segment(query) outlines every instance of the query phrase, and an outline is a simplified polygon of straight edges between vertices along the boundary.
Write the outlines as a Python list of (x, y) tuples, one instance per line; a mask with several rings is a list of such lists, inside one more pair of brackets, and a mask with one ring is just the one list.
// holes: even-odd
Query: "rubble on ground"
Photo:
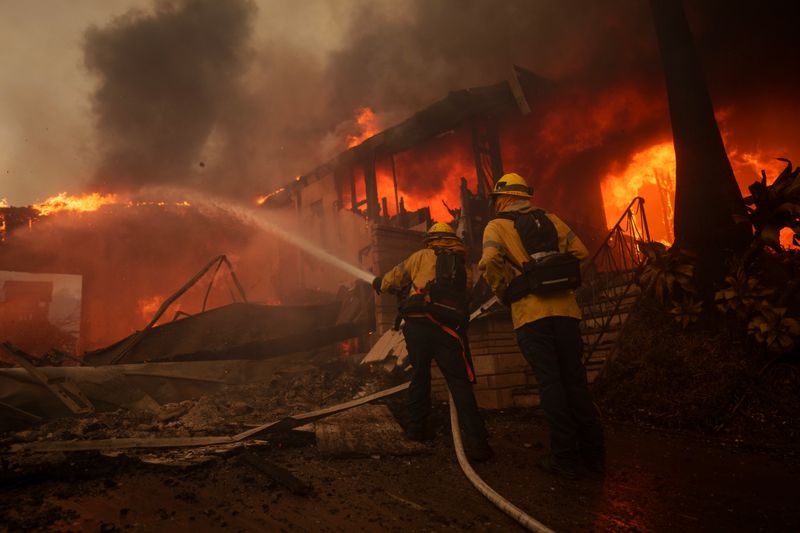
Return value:
[(187, 437), (216, 436), (232, 434), (291, 415), (314, 410), (359, 398), (389, 387), (391, 377), (385, 374), (371, 373), (367, 368), (339, 359), (333, 359), (302, 365), (273, 374), (268, 380), (251, 383), (226, 385), (210, 394), (194, 399), (164, 404), (153, 412), (121, 408), (113, 411), (93, 413), (89, 415), (64, 417), (46, 421), (37, 426), (0, 435), (0, 448), (19, 442), (89, 440), (101, 439)]

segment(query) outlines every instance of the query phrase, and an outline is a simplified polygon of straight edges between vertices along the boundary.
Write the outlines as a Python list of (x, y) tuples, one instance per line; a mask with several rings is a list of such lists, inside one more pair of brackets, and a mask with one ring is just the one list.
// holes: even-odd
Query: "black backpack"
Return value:
[[(523, 273), (511, 281), (505, 295), (506, 303), (513, 303), (530, 294), (545, 294), (577, 288), (581, 284), (580, 261), (571, 253), (559, 253), (557, 228), (542, 209), (535, 209), (528, 212), (505, 212), (497, 214), (497, 218), (512, 220), (523, 244), (531, 259), (522, 265)], [(533, 258), (538, 253), (540, 258)]]
[(546, 252), (559, 252), (557, 228), (542, 209), (535, 209), (531, 211), (523, 213), (517, 212), (502, 212), (497, 214), (496, 218), (506, 219), (514, 222), (514, 226), (520, 237), (524, 247), (529, 255), (532, 256), (537, 253)]
[(466, 267), (466, 262), (464, 254), (442, 249), (434, 249), (436, 256), (435, 278), (427, 283), (420, 293), (409, 298), (403, 310), (404, 315), (411, 313), (422, 313), (429, 314), (436, 320), (450, 327), (457, 328), (467, 324), (469, 316), (469, 294), (467, 286)]

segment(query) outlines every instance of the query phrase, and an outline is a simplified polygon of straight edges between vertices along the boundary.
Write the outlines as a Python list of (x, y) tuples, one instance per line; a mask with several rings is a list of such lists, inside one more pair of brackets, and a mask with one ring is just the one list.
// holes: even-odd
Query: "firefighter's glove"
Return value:
[(375, 277), (372, 283), (372, 287), (379, 296), (381, 293), (381, 289), (383, 278), (380, 276), (376, 277)]

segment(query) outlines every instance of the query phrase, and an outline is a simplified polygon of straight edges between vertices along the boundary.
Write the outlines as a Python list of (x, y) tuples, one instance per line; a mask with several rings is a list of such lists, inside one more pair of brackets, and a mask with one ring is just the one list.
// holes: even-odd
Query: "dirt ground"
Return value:
[[(514, 522), (496, 509), (471, 486), (458, 467), (451, 446), (445, 406), (438, 406), (435, 413), (438, 435), (425, 454), (404, 457), (376, 456), (341, 459), (323, 458), (309, 438), (273, 438), (269, 444), (251, 451), (290, 471), (313, 489), (311, 495), (295, 495), (233, 454), (191, 467), (155, 466), (122, 456), (109, 458), (95, 453), (50, 456), (40, 465), (17, 466), (13, 457), (4, 457), (0, 482), (0, 528), (9, 531), (406, 531), (454, 530), (501, 531), (518, 529)], [(547, 448), (544, 421), (530, 409), (486, 413), (496, 459), (475, 469), (490, 485), (517, 505), (556, 531), (614, 530), (619, 531), (798, 531), (800, 523), (797, 495), (800, 491), (800, 460), (793, 453), (753, 449), (704, 440), (698, 436), (667, 434), (614, 423), (607, 427), (609, 451), (608, 472), (604, 480), (564, 481), (536, 470), (534, 461)], [(402, 411), (398, 400), (392, 401), (393, 411)]]

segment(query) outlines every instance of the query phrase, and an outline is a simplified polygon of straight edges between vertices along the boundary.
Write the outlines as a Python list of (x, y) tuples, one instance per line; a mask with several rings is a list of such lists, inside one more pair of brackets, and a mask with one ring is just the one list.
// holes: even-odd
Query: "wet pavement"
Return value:
[[(313, 444), (277, 442), (256, 452), (283, 467), (314, 488), (312, 496), (296, 496), (233, 456), (189, 468), (161, 467), (89, 454), (49, 459), (53, 462), (36, 476), (11, 468), (3, 472), (0, 518), (8, 530), (133, 531), (344, 531), (515, 530), (517, 526), (473, 489), (459, 469), (452, 452), (443, 407), (436, 412), (440, 423), (437, 438), (424, 455), (405, 457), (374, 457), (335, 459), (321, 457)], [(546, 437), (543, 422), (529, 411), (508, 411), (486, 415), (497, 458), (476, 468), (488, 483), (514, 503), (556, 531), (796, 531), (800, 529), (800, 462), (796, 456), (727, 446), (695, 436), (681, 436), (610, 424), (607, 430), (609, 453), (608, 472), (604, 480), (567, 481), (552, 477), (535, 469), (535, 460), (542, 454)]]
[[(517, 421), (498, 419), (493, 422), (502, 426), (505, 438), (497, 442), (498, 460), (479, 469), (488, 482), (508, 498), (545, 523), (558, 530), (703, 531), (797, 531), (800, 526), (800, 507), (796, 505), (794, 495), (800, 494), (800, 466), (796, 456), (751, 451), (708, 440), (698, 436), (669, 434), (620, 425), (607, 425), (607, 438), (609, 453), (606, 478), (601, 481), (570, 481), (554, 479), (536, 471), (534, 466), (536, 455), (524, 446), (531, 433), (522, 419)], [(528, 474), (528, 483), (520, 483), (509, 470), (512, 465)], [(532, 429), (539, 442), (545, 437), (540, 420)]]

